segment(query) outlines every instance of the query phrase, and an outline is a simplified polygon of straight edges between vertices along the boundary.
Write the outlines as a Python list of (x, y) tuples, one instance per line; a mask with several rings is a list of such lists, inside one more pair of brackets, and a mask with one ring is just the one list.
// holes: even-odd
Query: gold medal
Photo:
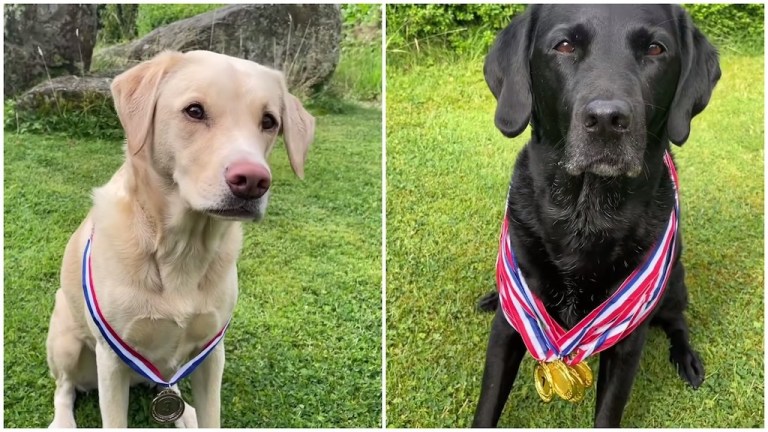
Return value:
[(593, 383), (593, 375), (587, 363), (583, 362), (570, 366), (565, 364), (561, 359), (550, 362), (539, 361), (534, 370), (535, 387), (539, 395), (544, 402), (549, 402), (553, 399), (553, 394), (557, 394), (560, 398), (574, 403), (582, 401), (585, 397), (586, 391)]
[(166, 388), (159, 393), (153, 400), (151, 403), (151, 414), (154, 420), (161, 424), (171, 423), (179, 419), (184, 414), (185, 406), (183, 399), (174, 391), (170, 388)]
[(588, 388), (592, 385), (593, 381), (593, 375), (591, 370), (589, 366), (586, 362), (587, 361), (583, 361), (578, 363), (571, 366), (578, 374), (581, 378), (583, 382), (585, 387)]
[(585, 386), (583, 380), (575, 368), (568, 366), (569, 374), (573, 380), (574, 384), (573, 388), (574, 392), (573, 396), (568, 400), (571, 402), (580, 402), (584, 398), (586, 391), (587, 386)]
[(552, 378), (552, 386), (555, 393), (563, 399), (570, 400), (573, 396), (574, 392), (573, 387), (574, 383), (567, 366), (560, 360), (556, 360), (546, 364), (545, 367), (548, 367)]
[(551, 375), (543, 362), (538, 362), (540, 363), (534, 367), (534, 376), (535, 386), (538, 393), (542, 400), (546, 403), (551, 402), (553, 394), (551, 382)]

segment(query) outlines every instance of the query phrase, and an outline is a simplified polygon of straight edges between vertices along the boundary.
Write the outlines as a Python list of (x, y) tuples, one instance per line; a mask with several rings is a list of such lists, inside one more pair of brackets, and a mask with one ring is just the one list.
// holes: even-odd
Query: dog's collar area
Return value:
[(670, 153), (665, 152), (664, 162), (668, 169), (674, 185), (675, 203), (663, 235), (650, 251), (645, 259), (623, 282), (613, 294), (572, 328), (566, 331), (548, 314), (544, 305), (529, 289), (513, 253), (509, 238), (509, 227), (506, 213), (502, 225), (496, 269), (497, 285), (501, 307), (506, 319), (521, 335), (528, 350), (535, 359), (541, 362), (561, 361), (570, 366), (575, 365), (590, 356), (611, 347), (627, 336), (648, 317), (660, 300), (666, 287), (674, 262), (674, 255), (676, 248), (679, 215), (678, 178)]
[(176, 372), (170, 379), (166, 379), (160, 372), (158, 368), (122, 339), (110, 325), (103, 313), (97, 299), (93, 281), (91, 253), (94, 235), (93, 230), (84, 249), (82, 264), (82, 285), (86, 305), (95, 325), (107, 343), (122, 361), (138, 374), (162, 387), (171, 387), (192, 373), (216, 347), (223, 338), (230, 323), (231, 317), (214, 337), (206, 343), (198, 354), (180, 368)]

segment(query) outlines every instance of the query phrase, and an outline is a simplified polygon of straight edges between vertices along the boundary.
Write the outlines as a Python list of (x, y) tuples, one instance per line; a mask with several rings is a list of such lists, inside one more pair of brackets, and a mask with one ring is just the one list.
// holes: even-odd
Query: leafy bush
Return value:
[(92, 103), (70, 106), (61, 102), (36, 111), (22, 110), (18, 109), (15, 102), (7, 99), (4, 103), (4, 131), (23, 134), (28, 133), (43, 134), (62, 133), (70, 137), (97, 137), (107, 139), (122, 139), (123, 131), (113, 105), (104, 101), (96, 101)]
[(463, 52), (486, 49), (492, 43), (497, 32), (508, 24), (512, 17), (525, 9), (525, 5), (513, 4), (476, 4), (454, 5), (437, 4), (421, 5), (398, 4), (387, 6), (387, 44), (390, 49), (418, 49), (426, 43), (435, 43)]
[(343, 112), (347, 107), (344, 101), (375, 102), (380, 101), (382, 80), (381, 68), (382, 66), (381, 31), (382, 9), (380, 4), (342, 4), (341, 9), (344, 36), (341, 45), (341, 54), (339, 63), (330, 82), (319, 92), (313, 95), (313, 104), (327, 112), (338, 113)]
[(722, 48), (727, 48), (735, 50), (744, 50), (755, 53), (762, 53), (763, 49), (764, 19), (764, 4), (684, 4), (685, 9), (690, 13), (695, 23), (709, 39)]
[(220, 8), (225, 5), (219, 4), (141, 4), (139, 7), (137, 21), (138, 36), (142, 36), (161, 26), (177, 21), (192, 17), (196, 15)]
[(98, 6), (99, 25), (98, 40), (105, 44), (112, 44), (126, 41), (137, 37), (136, 21), (139, 5), (135, 4), (107, 4)]
[[(389, 50), (419, 51), (423, 45), (435, 44), (464, 54), (485, 53), (491, 45), (497, 33), (507, 25), (512, 17), (524, 10), (525, 5), (513, 4), (489, 4), (447, 5), (443, 4), (415, 5), (398, 4), (387, 6), (387, 44)], [(764, 6), (760, 4), (692, 4), (684, 6), (691, 14), (695, 22), (705, 34), (721, 48), (762, 54), (764, 21)]]
[(341, 4), (342, 21), (345, 26), (367, 25), (368, 26), (380, 26), (381, 22), (381, 6), (378, 4)]

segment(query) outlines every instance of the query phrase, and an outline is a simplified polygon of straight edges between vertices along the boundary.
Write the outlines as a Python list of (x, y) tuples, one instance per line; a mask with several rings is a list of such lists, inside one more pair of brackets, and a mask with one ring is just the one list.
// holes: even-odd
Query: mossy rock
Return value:
[(292, 92), (300, 92), (321, 88), (331, 77), (339, 61), (341, 34), (341, 14), (339, 6), (330, 4), (316, 5), (309, 4), (293, 5), (239, 4), (224, 7), (158, 28), (138, 40), (97, 50), (94, 54), (92, 69), (102, 74), (106, 71), (122, 71), (165, 50), (172, 50), (184, 52), (195, 50), (208, 50), (253, 61), (283, 71)]
[(15, 122), (39, 125), (42, 130), (51, 131), (70, 132), (79, 136), (102, 135), (117, 136), (122, 134), (119, 120), (115, 111), (110, 88), (112, 77), (79, 77), (70, 75), (57, 78), (40, 84), (21, 95), (15, 103)]

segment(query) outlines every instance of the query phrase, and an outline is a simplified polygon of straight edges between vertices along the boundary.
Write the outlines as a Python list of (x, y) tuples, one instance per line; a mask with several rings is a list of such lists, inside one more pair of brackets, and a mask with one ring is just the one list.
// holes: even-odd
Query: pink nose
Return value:
[(243, 199), (256, 199), (261, 197), (266, 193), (270, 186), (271, 182), (271, 176), (268, 170), (262, 165), (249, 162), (235, 162), (226, 169), (225, 175), (225, 179), (232, 193), (236, 196)]

